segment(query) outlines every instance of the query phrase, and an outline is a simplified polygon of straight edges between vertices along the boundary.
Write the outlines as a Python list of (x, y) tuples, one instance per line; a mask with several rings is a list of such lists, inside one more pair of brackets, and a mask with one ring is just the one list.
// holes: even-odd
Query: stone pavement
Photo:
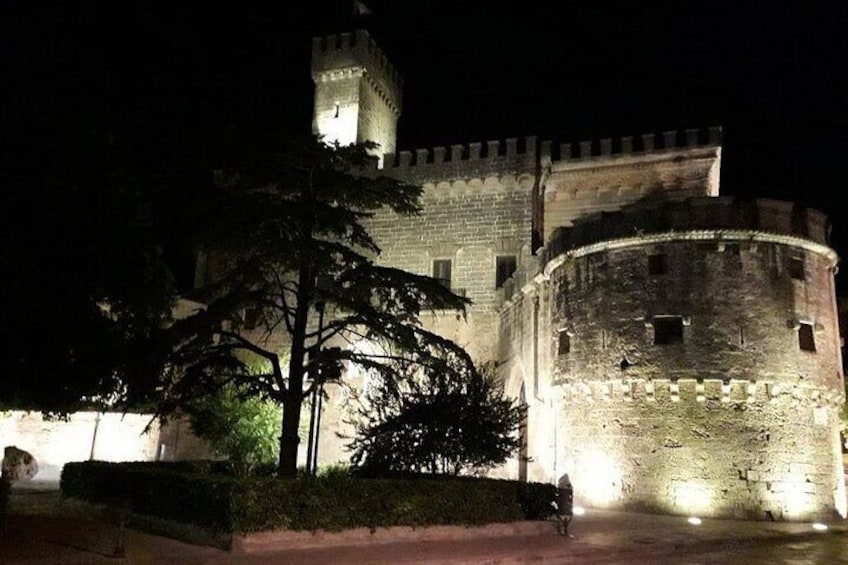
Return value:
[[(797, 524), (705, 519), (700, 526), (689, 525), (683, 517), (591, 510), (587, 515), (575, 518), (568, 538), (557, 536), (552, 529), (550, 534), (446, 541), (386, 543), (355, 547), (331, 547), (250, 554), (236, 554), (209, 547), (194, 545), (129, 529), (125, 533), (126, 559), (113, 558), (117, 529), (102, 516), (86, 516), (59, 502), (58, 494), (50, 491), (17, 492), (13, 496), (11, 514), (0, 531), (0, 563), (82, 564), (87, 563), (151, 563), (176, 564), (275, 563), (320, 564), (355, 563), (478, 563), (501, 564), (536, 562), (557, 563), (704, 563), (722, 562), (721, 555), (745, 555), (745, 551), (789, 544), (845, 543), (848, 523), (831, 524), (828, 532), (816, 532), (807, 524)], [(712, 555), (711, 560), (698, 560), (697, 555)], [(790, 562), (817, 563), (821, 561), (803, 560)], [(727, 563), (741, 562), (730, 558)]]

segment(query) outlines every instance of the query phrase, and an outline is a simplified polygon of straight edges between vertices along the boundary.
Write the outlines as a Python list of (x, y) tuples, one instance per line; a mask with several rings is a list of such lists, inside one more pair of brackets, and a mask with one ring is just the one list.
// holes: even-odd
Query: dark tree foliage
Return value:
[(0, 339), (5, 365), (0, 385), (0, 407), (37, 409), (62, 414), (84, 406), (99, 406), (123, 396), (127, 386), (124, 370), (136, 351), (136, 346), (169, 317), (173, 294), (172, 280), (151, 222), (152, 201), (136, 168), (129, 161), (124, 147), (106, 130), (71, 129), (37, 152), (7, 163), (0, 174), (4, 197), (0, 212), (0, 308), (3, 312)]
[(451, 474), (482, 471), (503, 463), (518, 451), (520, 443), (518, 430), (522, 417), (522, 408), (504, 396), (490, 366), (462, 380), (441, 378), (438, 374), (427, 374), (417, 371), (408, 373), (403, 380), (380, 381), (364, 393), (355, 425), (357, 434), (350, 445), (353, 452), (351, 462), (365, 475), (377, 475), (396, 472), (417, 472)]
[[(454, 309), (463, 313), (468, 300), (453, 294), (432, 278), (377, 265), (374, 260), (381, 252), (363, 223), (375, 211), (384, 207), (402, 215), (417, 214), (421, 189), (379, 175), (366, 145), (332, 146), (311, 137), (219, 172), (219, 182), (199, 200), (195, 215), (204, 221), (203, 241), (211, 263), (228, 265), (198, 289), (195, 297), (205, 308), (175, 323), (163, 333), (152, 358), (162, 359), (166, 374), (158, 392), (161, 412), (167, 414), (191, 400), (231, 383), (258, 396), (283, 404), (279, 470), (282, 475), (295, 476), (301, 405), (318, 383), (340, 379), (346, 364), (356, 364), (391, 380), (412, 364), (461, 380), (476, 371), (467, 353), (452, 342), (423, 329), (418, 315), (429, 309)], [(354, 347), (357, 343), (391, 345), (393, 354), (376, 352), (382, 349)], [(245, 311), (250, 311), (260, 328), (245, 332)], [(317, 322), (321, 310), (323, 325)]]

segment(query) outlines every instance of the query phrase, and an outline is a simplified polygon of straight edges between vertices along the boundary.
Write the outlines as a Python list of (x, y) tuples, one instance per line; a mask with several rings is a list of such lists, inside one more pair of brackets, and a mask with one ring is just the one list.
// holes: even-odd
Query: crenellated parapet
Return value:
[(633, 238), (645, 238), (659, 234), (671, 234), (676, 237), (685, 238), (684, 233), (708, 232), (719, 239), (724, 235), (732, 239), (751, 238), (752, 232), (803, 239), (824, 246), (828, 246), (828, 220), (822, 212), (793, 203), (769, 199), (743, 199), (735, 197), (700, 197), (679, 201), (644, 201), (613, 212), (604, 212), (585, 216), (576, 220), (572, 226), (555, 230), (547, 246), (547, 257), (551, 259), (567, 251), (603, 242)]
[(663, 379), (621, 378), (608, 380), (580, 381), (561, 380), (553, 383), (560, 387), (563, 401), (569, 404), (628, 403), (662, 404), (667, 403), (688, 403), (713, 408), (743, 404), (788, 402), (796, 405), (800, 403), (815, 406), (840, 407), (844, 401), (844, 395), (832, 389), (811, 384), (788, 385), (784, 383), (768, 380), (744, 379), (711, 379), (675, 378)]
[(361, 29), (351, 32), (313, 38), (312, 61), (312, 77), (316, 83), (336, 80), (356, 76), (361, 76), (369, 81), (384, 101), (399, 116), (401, 112), (403, 80), (392, 64), (367, 31)]
[(542, 153), (550, 154), (552, 162), (585, 161), (598, 160), (667, 152), (702, 147), (716, 147), (721, 145), (722, 131), (720, 127), (707, 127), (665, 131), (661, 133), (647, 133), (635, 136), (628, 136), (554, 144), (549, 141), (542, 142)]
[(680, 130), (586, 141), (557, 143), (547, 140), (538, 142), (536, 136), (456, 144), (402, 151), (384, 155), (385, 169), (393, 175), (417, 176), (432, 175), (438, 178), (456, 178), (479, 175), (486, 171), (514, 170), (521, 167), (531, 171), (537, 165), (549, 163), (591, 161), (627, 157), (642, 157), (649, 154), (663, 155), (670, 152), (706, 147), (718, 147), (721, 143), (721, 127), (709, 127)]
[(384, 156), (384, 174), (412, 182), (437, 182), (443, 180), (495, 176), (507, 173), (520, 174), (521, 172), (534, 173), (538, 162), (538, 144), (536, 136), (528, 136), (524, 138), (509, 138), (505, 140), (491, 140), (485, 143), (475, 142), (464, 144), (454, 144), (449, 147), (420, 148), (413, 151), (401, 151), (396, 154), (388, 154)]

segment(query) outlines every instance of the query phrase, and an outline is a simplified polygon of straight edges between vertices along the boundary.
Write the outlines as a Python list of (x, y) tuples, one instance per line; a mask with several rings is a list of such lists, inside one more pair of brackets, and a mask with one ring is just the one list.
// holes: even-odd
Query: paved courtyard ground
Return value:
[(31, 563), (60, 564), (115, 563), (210, 564), (245, 563), (264, 564), (417, 563), (444, 564), (581, 563), (764, 564), (768, 563), (811, 564), (848, 563), (848, 523), (831, 524), (827, 532), (816, 532), (807, 524), (795, 524), (722, 520), (704, 520), (700, 526), (691, 526), (684, 518), (633, 513), (596, 511), (575, 519), (568, 538), (550, 534), (455, 541), (387, 543), (365, 546), (291, 550), (249, 555), (238, 555), (210, 547), (190, 544), (132, 529), (125, 531), (126, 558), (113, 557), (117, 532), (108, 515), (82, 511), (73, 505), (63, 504), (57, 492), (49, 490), (14, 491), (11, 512), (0, 532), (0, 564)]

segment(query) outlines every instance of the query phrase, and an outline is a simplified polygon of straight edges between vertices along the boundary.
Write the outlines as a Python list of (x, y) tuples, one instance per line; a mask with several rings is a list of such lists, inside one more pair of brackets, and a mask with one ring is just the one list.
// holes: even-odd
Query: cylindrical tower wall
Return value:
[(799, 237), (759, 231), (677, 231), (595, 243), (574, 249), (548, 265), (552, 306), (553, 378), (562, 390), (562, 465), (570, 474), (578, 501), (591, 506), (646, 509), (697, 515), (800, 520), (845, 515), (845, 492), (839, 436), (839, 413), (844, 397), (833, 281), (836, 256), (827, 246)]

